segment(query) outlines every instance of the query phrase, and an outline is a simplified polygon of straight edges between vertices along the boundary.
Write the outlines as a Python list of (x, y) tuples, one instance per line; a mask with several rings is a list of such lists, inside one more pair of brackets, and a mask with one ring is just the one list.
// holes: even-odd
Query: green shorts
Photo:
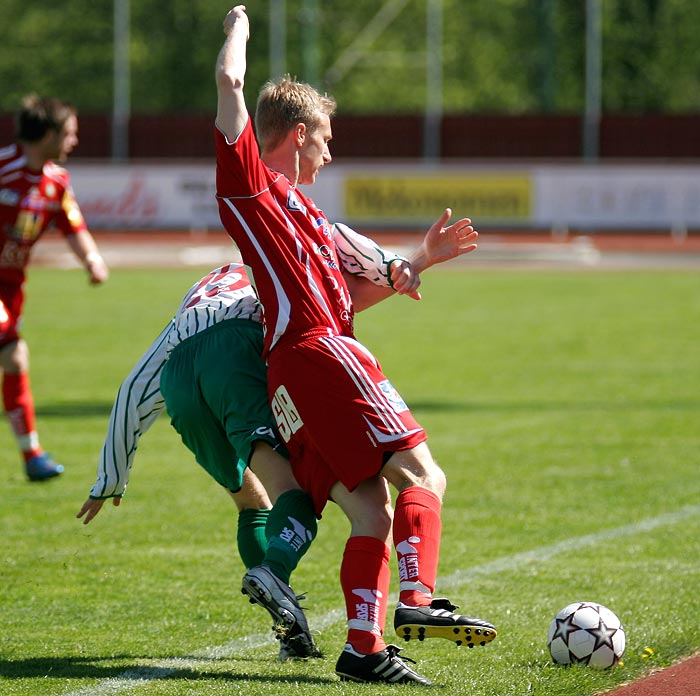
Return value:
[(219, 483), (234, 492), (241, 489), (244, 471), (250, 459), (254, 442), (263, 440), (286, 456), (286, 452), (279, 441), (268, 399), (266, 379), (266, 367), (261, 357), (263, 346), (263, 330), (258, 322), (242, 319), (229, 319), (187, 339), (175, 347), (162, 371), (160, 386), (172, 424), (186, 446), (193, 452), (198, 463)]

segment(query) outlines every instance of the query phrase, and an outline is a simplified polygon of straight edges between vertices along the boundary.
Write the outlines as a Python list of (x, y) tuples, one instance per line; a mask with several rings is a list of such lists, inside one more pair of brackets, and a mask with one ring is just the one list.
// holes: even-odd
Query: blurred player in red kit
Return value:
[(86, 225), (73, 193), (68, 172), (57, 163), (63, 163), (78, 142), (77, 112), (74, 107), (57, 99), (30, 95), (24, 98), (16, 119), (16, 143), (0, 149), (0, 362), (3, 406), (24, 459), (26, 473), (30, 481), (44, 480), (59, 475), (64, 468), (52, 460), (40, 445), (36, 427), (34, 406), (29, 377), (29, 350), (19, 333), (24, 299), (25, 275), (33, 246), (47, 229), (58, 228), (79, 260), (85, 267), (93, 284), (103, 283), (108, 277), (108, 270)]

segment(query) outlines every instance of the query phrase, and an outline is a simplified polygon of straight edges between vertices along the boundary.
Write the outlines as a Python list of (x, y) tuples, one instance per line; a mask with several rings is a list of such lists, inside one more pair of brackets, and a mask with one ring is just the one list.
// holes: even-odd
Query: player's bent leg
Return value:
[(411, 450), (395, 452), (381, 471), (400, 491), (396, 501), (393, 529), (393, 538), (399, 563), (399, 601), (394, 617), (394, 626), (397, 634), (405, 640), (433, 638), (442, 638), (467, 646), (485, 645), (496, 637), (495, 626), (481, 619), (455, 613), (456, 606), (446, 599), (432, 597), (436, 582), (438, 561), (441, 542), (441, 503), (445, 488), (445, 475), (433, 460), (426, 445), (422, 444)]
[(351, 536), (361, 536), (372, 537), (388, 543), (390, 537), (393, 513), (389, 488), (382, 477), (377, 476), (362, 482), (351, 493), (342, 483), (338, 482), (331, 488), (331, 499), (341, 508), (351, 524)]
[(279, 454), (267, 441), (257, 440), (252, 444), (249, 468), (256, 475), (274, 503), (280, 495), (290, 490), (299, 489), (299, 486), (294, 477), (288, 460)]
[(398, 657), (399, 647), (385, 644), (383, 636), (387, 608), (390, 575), (389, 566), (389, 542), (392, 520), (391, 499), (386, 481), (379, 475), (361, 482), (351, 493), (340, 481), (331, 489), (331, 497), (341, 508), (351, 522), (352, 534), (346, 545), (341, 568), (341, 583), (345, 598), (348, 623), (347, 642), (335, 666), (336, 673), (343, 681), (432, 684), (429, 680), (407, 664), (411, 659)]
[(246, 469), (243, 474), (243, 482), (240, 490), (235, 492), (225, 489), (233, 500), (238, 510), (237, 530), (236, 531), (238, 552), (246, 568), (262, 564), (267, 548), (266, 526), (272, 505), (263, 486), (250, 469)]
[(265, 488), (260, 480), (250, 468), (246, 468), (243, 474), (243, 480), (241, 488), (236, 492), (227, 489), (227, 491), (232, 498), (239, 512), (248, 509), (254, 509), (256, 510), (269, 509), (273, 506)]
[(412, 448), (394, 452), (389, 458), (381, 471), (382, 475), (399, 491), (416, 486), (432, 491), (441, 501), (446, 488), (446, 478), (444, 473), (434, 460), (426, 443), (424, 442)]
[(288, 461), (279, 454), (265, 441), (256, 441), (253, 446), (250, 463), (274, 501), (267, 523), (266, 532), (268, 543), (264, 557), (258, 566), (250, 569), (244, 576), (242, 590), (252, 602), (262, 605), (273, 618), (273, 630), (280, 641), (280, 662), (292, 658), (322, 657), (321, 653), (315, 644), (299, 601), (303, 596), (296, 596), (289, 584), (290, 576), (316, 536), (317, 521), (310, 496), (300, 489), (293, 476)]
[(18, 374), (22, 372), (28, 372), (29, 368), (29, 351), (25, 340), (20, 338), (0, 346), (0, 368), (5, 372), (12, 374)]
[(2, 395), (3, 407), (24, 460), (26, 475), (30, 481), (43, 481), (56, 477), (64, 471), (64, 467), (53, 460), (41, 447), (36, 427), (36, 418), (29, 376), (29, 351), (26, 342), (19, 338), (0, 347), (0, 368), (2, 368)]
[(288, 461), (275, 450), (265, 441), (256, 441), (253, 446), (250, 463), (274, 502), (268, 520), (266, 532), (268, 540), (268, 547), (262, 564), (272, 571), (277, 578), (288, 584), (292, 573), (316, 536), (317, 530), (317, 520), (311, 497), (300, 489), (293, 475)]

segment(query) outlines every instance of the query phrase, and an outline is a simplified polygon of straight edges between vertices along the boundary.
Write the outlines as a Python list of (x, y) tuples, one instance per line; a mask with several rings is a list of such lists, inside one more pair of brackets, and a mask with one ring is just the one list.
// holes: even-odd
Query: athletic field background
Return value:
[[(500, 635), (490, 646), (468, 650), (442, 640), (402, 644), (443, 695), (590, 696), (700, 651), (700, 360), (700, 278), (694, 269), (619, 270), (483, 269), (466, 261), (425, 274), (421, 303), (397, 297), (356, 317), (357, 336), (376, 353), (385, 371), (430, 434), (429, 445), (448, 476), (437, 596), (446, 595), (464, 611), (495, 622)], [(349, 526), (332, 504), (326, 509), (317, 540), (293, 577), (326, 660), (278, 664), (267, 614), (240, 595), (241, 563), (235, 551), (235, 510), (229, 498), (200, 470), (164, 416), (141, 441), (127, 494), (119, 509), (108, 504), (88, 527), (74, 519), (92, 484), (110, 409), (118, 385), (175, 310), (184, 292), (209, 268), (114, 270), (107, 286), (89, 288), (83, 272), (36, 267), (30, 271), (24, 329), (32, 354), (32, 377), (42, 443), (67, 468), (62, 478), (42, 484), (26, 483), (7, 423), (0, 427), (0, 694), (32, 695), (331, 694), (418, 693), (422, 688), (339, 683), (333, 669), (345, 635), (338, 569)], [(576, 600), (598, 601), (618, 613), (627, 631), (627, 648), (622, 666), (604, 672), (553, 666), (544, 645), (549, 621), (560, 608)], [(386, 637), (396, 643), (389, 612)], [(393, 555), (392, 605), (397, 593)]]

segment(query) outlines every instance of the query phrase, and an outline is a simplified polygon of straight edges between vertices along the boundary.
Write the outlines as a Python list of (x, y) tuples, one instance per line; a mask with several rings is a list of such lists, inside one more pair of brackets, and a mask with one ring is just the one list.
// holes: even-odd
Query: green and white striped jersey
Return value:
[(160, 374), (173, 348), (188, 338), (228, 319), (239, 318), (261, 321), (261, 309), (242, 264), (229, 264), (212, 271), (190, 288), (173, 318), (154, 341), (122, 383), (112, 408), (105, 440), (98, 465), (97, 480), (90, 492), (92, 498), (104, 498), (122, 496), (126, 488), (140, 438), (148, 430), (166, 407), (160, 390)]
[[(232, 263), (213, 270), (190, 288), (172, 319), (150, 346), (120, 386), (111, 413), (98, 465), (97, 479), (90, 492), (90, 497), (99, 499), (122, 496), (127, 486), (131, 469), (140, 439), (166, 408), (160, 389), (160, 374), (173, 348), (185, 340), (223, 321), (234, 318), (262, 322), (262, 309), (243, 265), (239, 263)], [(341, 224), (332, 225), (333, 240), (344, 271), (363, 277), (378, 286), (389, 287), (389, 266), (396, 260), (405, 260), (401, 256), (384, 250), (372, 240)]]

